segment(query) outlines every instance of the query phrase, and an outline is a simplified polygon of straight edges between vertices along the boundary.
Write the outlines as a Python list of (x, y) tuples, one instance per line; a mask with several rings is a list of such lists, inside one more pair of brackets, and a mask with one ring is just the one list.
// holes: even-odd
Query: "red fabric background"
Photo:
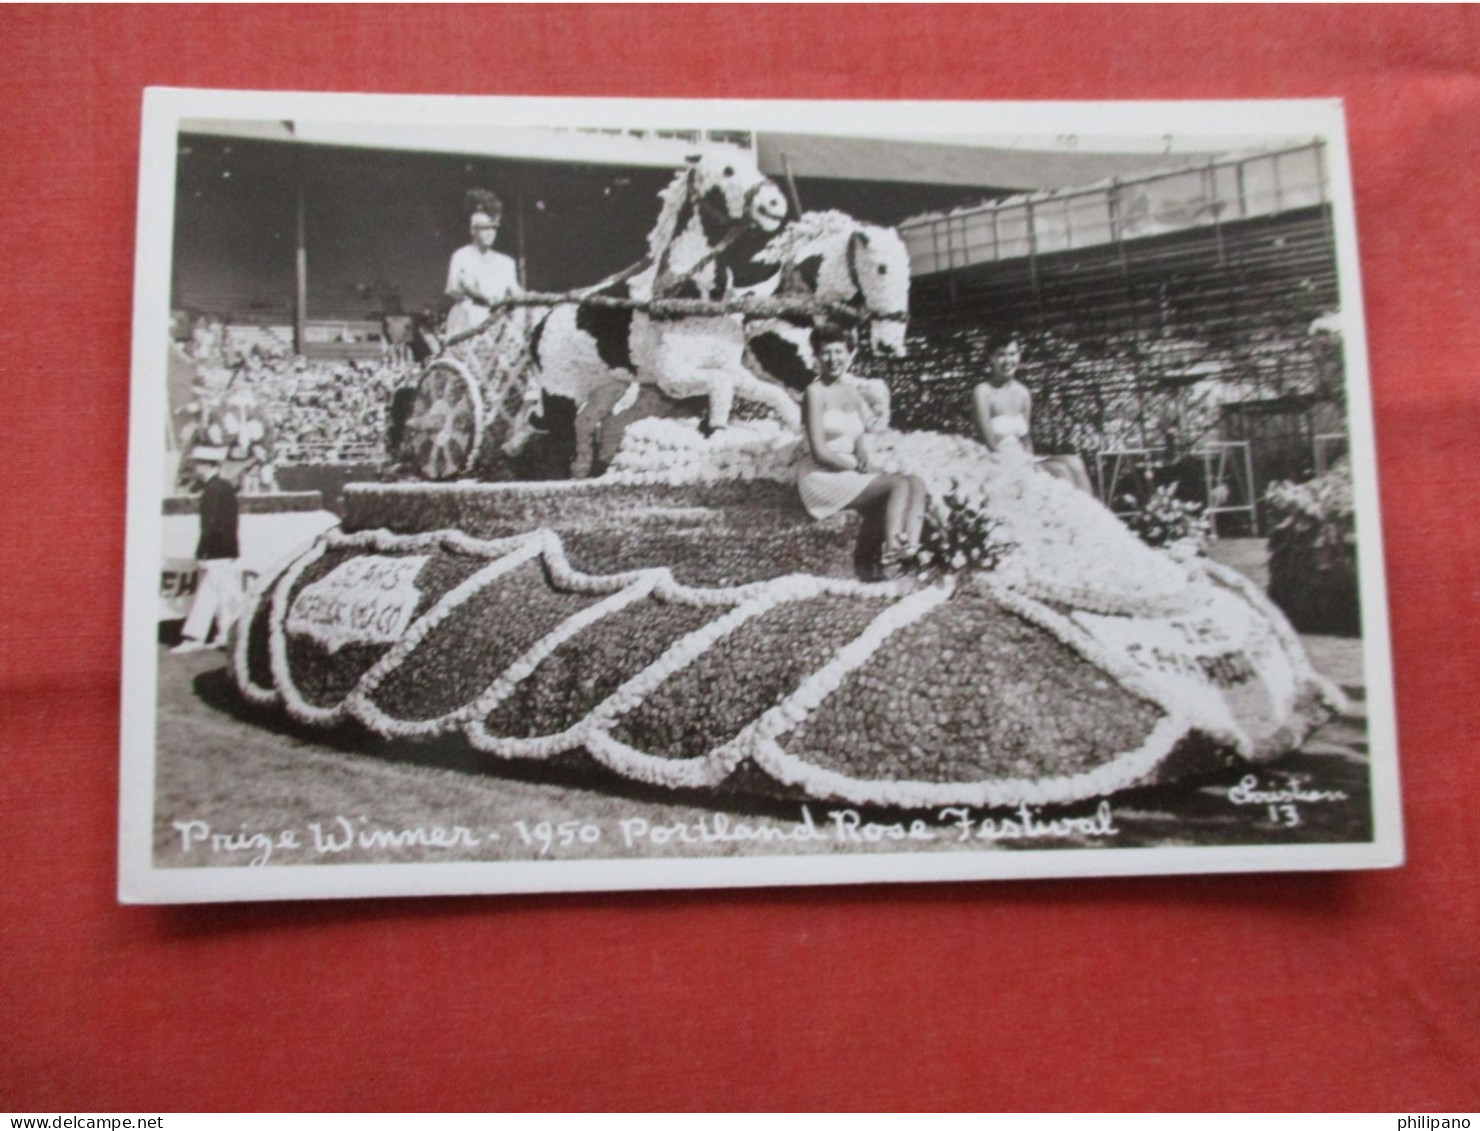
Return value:
[[(0, 347), (4, 391), (0, 612), (0, 1108), (35, 1110), (599, 1107), (1364, 1108), (1437, 1112), (1480, 1107), (1480, 848), (1476, 821), (1480, 742), (1477, 648), (1480, 329), (1475, 189), (1480, 123), (1480, 11), (1473, 9), (1285, 8), (258, 8), (10, 9), (3, 38), (0, 259), (9, 271)], [(116, 755), (130, 323), (141, 89), (147, 85), (407, 92), (922, 99), (1344, 97), (1349, 112), (1385, 516), (1410, 864), (1388, 872), (533, 898), (477, 898), (151, 909), (115, 905)]]

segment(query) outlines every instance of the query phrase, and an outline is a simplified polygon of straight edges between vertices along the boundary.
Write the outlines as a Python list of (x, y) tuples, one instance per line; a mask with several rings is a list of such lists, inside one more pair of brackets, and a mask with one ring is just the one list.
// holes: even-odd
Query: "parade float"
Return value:
[[(855, 242), (833, 284), (815, 240), (799, 240), (755, 211), (770, 182), (699, 164), (677, 174), (645, 261), (623, 277), (555, 304), (580, 340), (541, 352), (539, 325), (516, 306), (461, 354), (454, 348), (425, 369), (407, 425), (407, 458), (420, 480), (349, 487), (344, 522), (258, 588), (232, 644), (233, 679), (247, 700), (319, 727), (360, 726), (384, 738), (417, 742), (455, 735), (492, 759), (593, 763), (652, 786), (822, 798), (904, 808), (1065, 803), (1279, 757), (1297, 746), (1341, 695), (1313, 670), (1284, 616), (1243, 576), (1194, 553), (1152, 550), (1095, 499), (1019, 460), (955, 435), (881, 430), (873, 436), (877, 467), (922, 476), (932, 496), (926, 543), (909, 574), (883, 582), (859, 571), (857, 515), (812, 522), (796, 499), (795, 476), (805, 448), (783, 380), (757, 377), (757, 334), (778, 335), (802, 313), (833, 317), (849, 309), (884, 350), (904, 341), (899, 294), (866, 284), (889, 273), (857, 267), (877, 233)], [(597, 416), (579, 421), (577, 469), (605, 447), (610, 457), (600, 476), (544, 482), (487, 481), (531, 409), (555, 388)], [(776, 268), (756, 287), (727, 259), (750, 238), (774, 251), (745, 257)], [(617, 388), (663, 410), (632, 416)], [(718, 429), (732, 398), (755, 407)], [(596, 434), (625, 413), (618, 441)]]

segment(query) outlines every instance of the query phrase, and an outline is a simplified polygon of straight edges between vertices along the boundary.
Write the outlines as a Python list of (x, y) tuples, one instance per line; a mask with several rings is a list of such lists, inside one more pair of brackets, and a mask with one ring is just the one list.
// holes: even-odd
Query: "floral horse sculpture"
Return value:
[[(744, 363), (762, 382), (745, 379), (736, 386), (741, 395), (769, 406), (789, 425), (797, 421), (791, 401), (780, 399), (779, 388), (800, 392), (815, 374), (810, 329), (824, 317), (858, 322), (865, 329), (868, 346), (876, 355), (896, 357), (904, 355), (910, 277), (908, 253), (895, 230), (866, 224), (838, 211), (806, 213), (755, 250), (753, 240), (739, 241), (720, 263), (736, 280), (735, 293), (764, 298), (763, 290), (774, 288), (771, 297), (796, 309), (786, 316), (746, 315), (743, 319)], [(586, 408), (586, 420), (578, 428), (578, 444), (591, 442), (592, 430), (600, 433), (595, 464), (610, 463), (629, 424), (650, 416), (672, 415), (676, 409), (663, 384), (635, 389), (629, 384), (630, 361), (598, 348), (596, 362), (562, 370), (567, 383), (558, 391)], [(533, 434), (538, 405), (533, 398), (505, 448), (506, 455), (517, 455)], [(629, 325), (603, 312), (575, 317), (592, 327), (605, 319), (617, 332), (606, 341), (623, 341)], [(866, 389), (882, 420), (888, 420), (887, 387), (872, 381)], [(677, 341), (690, 331), (687, 319), (656, 323), (663, 333)], [(577, 474), (584, 474), (587, 453), (582, 447)], [(542, 381), (546, 391), (556, 392), (549, 381)], [(570, 377), (587, 382), (579, 388)]]
[(904, 355), (910, 281), (909, 257), (903, 241), (893, 229), (863, 223), (838, 211), (807, 213), (781, 231), (754, 257), (756, 262), (779, 265), (781, 272), (775, 298), (810, 300), (820, 313), (814, 318), (780, 317), (749, 317), (744, 323), (750, 360), (764, 376), (800, 392), (816, 375), (810, 332), (817, 317), (854, 318), (866, 328), (866, 344), (877, 356), (896, 357)]
[[(677, 174), (661, 195), (662, 206), (642, 271), (586, 292), (595, 302), (559, 304), (536, 326), (531, 342), (535, 379), (526, 403), (531, 413), (542, 392), (569, 398), (577, 405), (574, 474), (583, 477), (591, 472), (593, 434), (633, 383), (652, 385), (670, 398), (706, 397), (712, 427), (727, 425), (735, 395), (760, 402), (790, 421), (798, 420), (797, 408), (781, 389), (758, 380), (743, 366), (744, 336), (738, 314), (664, 318), (621, 300), (706, 299), (714, 302), (775, 289), (779, 268), (747, 266), (751, 253), (783, 223), (788, 205), (779, 188), (738, 156), (699, 158)], [(515, 456), (531, 433), (517, 427), (503, 450)]]

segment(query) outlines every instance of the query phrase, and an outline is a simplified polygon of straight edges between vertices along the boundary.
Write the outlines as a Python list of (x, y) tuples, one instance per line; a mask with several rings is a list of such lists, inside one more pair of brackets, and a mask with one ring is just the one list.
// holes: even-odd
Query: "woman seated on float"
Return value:
[(860, 391), (858, 383), (848, 374), (854, 357), (854, 339), (847, 329), (826, 327), (814, 332), (813, 339), (818, 375), (803, 391), (803, 419), (809, 458), (797, 481), (803, 506), (814, 519), (824, 519), (846, 508), (862, 512), (882, 503), (884, 509), (885, 541), (881, 565), (886, 576), (896, 576), (918, 549), (927, 501), (926, 484), (917, 476), (871, 472), (867, 434), (879, 411)]
[[(988, 352), (990, 371), (988, 380), (976, 386), (973, 393), (973, 415), (981, 439), (994, 454), (1006, 454), (1018, 451), (1033, 455), (1031, 430), (1032, 394), (1016, 377), (1022, 358), (1021, 343), (1015, 333), (995, 334), (989, 343)], [(1036, 466), (1055, 477), (1066, 481), (1088, 493), (1094, 493), (1081, 457), (1071, 454), (1035, 457)]]

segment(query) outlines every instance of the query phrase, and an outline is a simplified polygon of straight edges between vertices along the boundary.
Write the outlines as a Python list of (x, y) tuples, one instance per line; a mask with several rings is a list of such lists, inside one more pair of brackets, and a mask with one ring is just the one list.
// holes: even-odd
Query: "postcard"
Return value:
[(1403, 855), (1380, 520), (1349, 159), (1339, 102), (1072, 103), (736, 102), (376, 96), (152, 89), (144, 97), (136, 278), (123, 697), (120, 899), (143, 903), (1396, 867)]

